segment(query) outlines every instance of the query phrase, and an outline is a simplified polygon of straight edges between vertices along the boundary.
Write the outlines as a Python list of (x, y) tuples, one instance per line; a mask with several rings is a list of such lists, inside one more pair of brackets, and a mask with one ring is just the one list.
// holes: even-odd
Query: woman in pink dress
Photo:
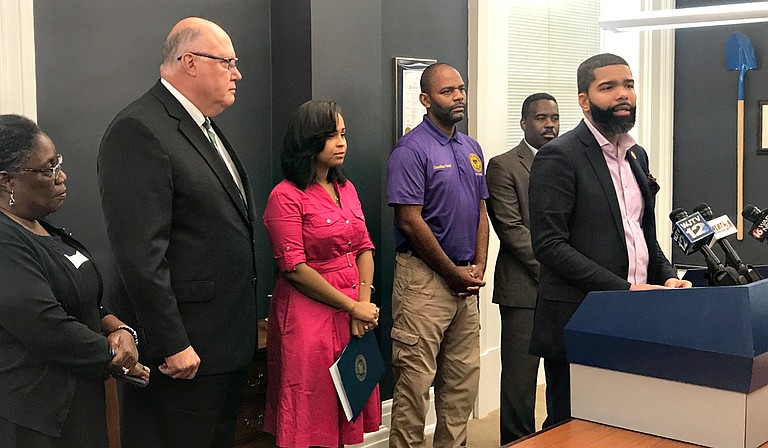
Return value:
[(335, 447), (363, 442), (363, 433), (377, 431), (381, 422), (381, 405), (377, 386), (360, 416), (354, 421), (348, 422), (337, 396), (329, 369), (352, 337), (360, 337), (377, 326), (379, 308), (371, 302), (373, 271), (373, 247), (355, 188), (346, 178), (342, 166), (347, 149), (345, 128), (340, 109), (335, 102), (313, 100), (302, 105), (290, 120), (284, 141), (282, 169), (285, 178), (271, 192), (263, 218), (267, 228), (279, 272), (273, 293), (268, 322), (268, 382), (264, 430), (276, 436), (276, 444), (281, 447)]

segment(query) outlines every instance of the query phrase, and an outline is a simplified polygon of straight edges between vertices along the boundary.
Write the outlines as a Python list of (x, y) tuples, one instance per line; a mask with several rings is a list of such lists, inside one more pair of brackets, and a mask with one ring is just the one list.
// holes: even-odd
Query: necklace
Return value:
[(340, 198), (337, 193), (333, 183), (329, 182), (325, 181), (327, 182), (318, 182), (326, 191), (336, 204), (336, 205), (340, 207)]

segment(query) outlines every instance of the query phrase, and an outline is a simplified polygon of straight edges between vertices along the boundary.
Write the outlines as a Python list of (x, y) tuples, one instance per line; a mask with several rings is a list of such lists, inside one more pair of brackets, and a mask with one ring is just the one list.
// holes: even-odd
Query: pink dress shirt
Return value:
[(617, 146), (612, 145), (593, 125), (589, 120), (585, 119), (585, 123), (596, 139), (601, 148), (612, 179), (620, 209), (626, 244), (628, 260), (628, 272), (627, 281), (632, 284), (647, 284), (647, 272), (649, 261), (649, 254), (642, 226), (642, 221), (644, 209), (644, 200), (636, 178), (626, 157), (628, 150), (636, 144), (635, 140), (628, 134), (621, 134)]

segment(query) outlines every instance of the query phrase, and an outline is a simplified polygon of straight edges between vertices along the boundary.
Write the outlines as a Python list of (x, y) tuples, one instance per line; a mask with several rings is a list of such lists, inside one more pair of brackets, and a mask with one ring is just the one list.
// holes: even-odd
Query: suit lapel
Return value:
[(646, 207), (652, 195), (650, 189), (645, 171), (637, 158), (637, 145), (634, 145), (627, 153), (627, 159), (643, 195)]
[(520, 162), (524, 167), (529, 174), (530, 172), (532, 163), (534, 157), (532, 152), (525, 142), (524, 140), (518, 147), (517, 152)]
[(627, 152), (627, 159), (641, 191), (643, 197), (644, 209), (642, 221), (644, 229), (648, 234), (648, 228), (649, 222), (647, 218), (653, 215), (652, 214), (647, 211), (653, 211), (655, 206), (654, 196), (651, 191), (644, 166), (638, 157), (642, 157), (642, 153), (638, 156), (639, 150), (637, 145), (635, 145)]
[(585, 153), (595, 172), (598, 182), (604, 193), (610, 209), (617, 230), (622, 237), (624, 232), (620, 209), (614, 185), (601, 148), (590, 131), (586, 124), (582, 121), (577, 128), (579, 137), (585, 146)]
[[(243, 185), (243, 189), (245, 196), (241, 202), (245, 202), (244, 209), (243, 209), (249, 218), (251, 218), (252, 210), (254, 209), (252, 193), (250, 189), (247, 175), (243, 165), (236, 153), (220, 129), (215, 122), (211, 121), (212, 126), (223, 144), (231, 159)], [(228, 178), (232, 180), (231, 173)], [(238, 188), (236, 184), (234, 188)], [(229, 174), (228, 169), (226, 174)]]
[[(224, 161), (188, 113), (173, 95), (159, 82), (153, 88), (155, 96), (164, 104), (170, 116), (178, 120), (179, 124), (178, 129), (207, 163), (246, 222), (250, 225), (251, 221), (244, 202), (247, 198), (241, 199), (239, 189), (236, 184)], [(218, 127), (214, 124), (215, 130), (234, 162), (236, 158), (229, 144), (223, 137)], [(246, 181), (244, 177), (238, 160), (235, 164), (246, 191)]]

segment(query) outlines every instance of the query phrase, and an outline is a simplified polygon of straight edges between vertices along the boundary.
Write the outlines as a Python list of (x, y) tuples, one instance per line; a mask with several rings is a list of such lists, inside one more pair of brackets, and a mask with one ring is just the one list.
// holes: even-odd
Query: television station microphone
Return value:
[(751, 204), (747, 204), (742, 211), (742, 216), (747, 220), (753, 223), (749, 233), (751, 236), (759, 241), (765, 241), (768, 236), (768, 209), (763, 211)]
[(677, 208), (670, 213), (669, 217), (673, 223), (672, 239), (685, 254), (689, 255), (695, 252), (701, 252), (704, 256), (708, 271), (708, 279), (711, 285), (720, 286), (747, 284), (746, 279), (733, 268), (728, 266), (724, 266), (708, 245), (714, 235), (714, 231), (700, 213), (696, 212), (690, 215), (683, 208)]
[(744, 264), (740, 257), (730, 243), (726, 238), (731, 235), (737, 233), (737, 229), (727, 215), (723, 215), (714, 219), (712, 210), (707, 203), (701, 203), (693, 208), (693, 212), (699, 212), (713, 230), (714, 235), (709, 245), (712, 247), (716, 244), (720, 246), (724, 253), (726, 258), (726, 265), (735, 269), (738, 273), (746, 279), (747, 283), (751, 283), (763, 279), (753, 266)]

